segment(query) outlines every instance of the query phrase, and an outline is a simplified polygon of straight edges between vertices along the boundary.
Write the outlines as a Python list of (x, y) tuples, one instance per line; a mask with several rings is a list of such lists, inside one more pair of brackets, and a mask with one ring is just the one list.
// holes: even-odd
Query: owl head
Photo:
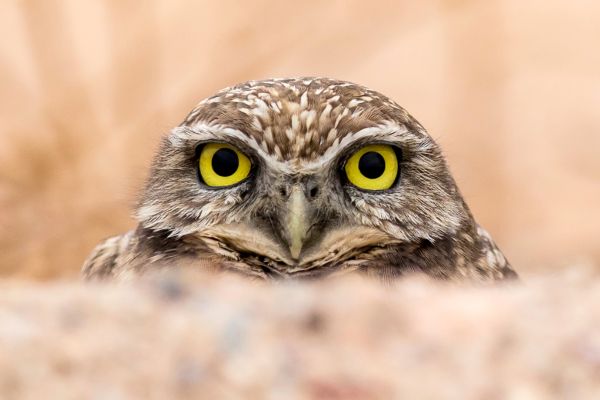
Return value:
[(136, 211), (138, 222), (138, 251), (167, 257), (171, 254), (206, 260), (255, 276), (313, 276), (353, 270), (375, 271), (396, 274), (409, 270), (426, 270), (435, 275), (448, 276), (486, 256), (482, 230), (477, 227), (456, 186), (438, 146), (422, 126), (401, 107), (383, 95), (356, 84), (323, 78), (302, 78), (252, 81), (225, 89), (199, 103), (178, 127), (165, 137), (154, 161), (149, 178)]

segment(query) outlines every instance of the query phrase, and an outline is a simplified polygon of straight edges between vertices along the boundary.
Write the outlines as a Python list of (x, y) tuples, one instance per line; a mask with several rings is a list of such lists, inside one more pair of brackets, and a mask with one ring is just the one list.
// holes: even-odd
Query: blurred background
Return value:
[(584, 265), (600, 266), (600, 27), (600, 2), (589, 0), (555, 0), (299, 1), (78, 1), (1, 1), (0, 5), (0, 277), (44, 279), (77, 277), (83, 260), (99, 240), (135, 227), (130, 211), (161, 136), (177, 125), (197, 102), (220, 88), (251, 79), (294, 76), (327, 76), (357, 82), (390, 96), (420, 121), (443, 147), (457, 182), (479, 222), (491, 232), (517, 270), (526, 275)]

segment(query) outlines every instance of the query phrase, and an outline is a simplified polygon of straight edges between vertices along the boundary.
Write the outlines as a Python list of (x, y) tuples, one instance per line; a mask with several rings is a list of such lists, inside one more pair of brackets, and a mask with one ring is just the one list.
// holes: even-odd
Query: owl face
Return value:
[(193, 247), (207, 249), (222, 262), (244, 268), (257, 268), (275, 275), (296, 275), (352, 269), (398, 256), (405, 249), (453, 235), (470, 216), (447, 169), (439, 148), (421, 125), (399, 106), (381, 94), (351, 83), (326, 79), (306, 78), (248, 82), (222, 91), (203, 101), (163, 141), (136, 213), (140, 226), (151, 231), (164, 233)]

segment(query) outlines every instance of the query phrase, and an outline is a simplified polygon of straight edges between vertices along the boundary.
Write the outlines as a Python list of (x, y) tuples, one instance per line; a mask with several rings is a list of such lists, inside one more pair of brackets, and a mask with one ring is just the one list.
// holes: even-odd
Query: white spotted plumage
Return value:
[[(119, 239), (112, 239), (99, 246), (85, 264), (84, 273), (88, 278), (129, 276), (162, 268), (185, 266), (228, 270), (259, 278), (311, 277), (353, 271), (389, 277), (417, 271), (436, 278), (496, 280), (516, 275), (489, 235), (477, 225), (459, 192), (439, 148), (423, 127), (402, 108), (384, 95), (352, 83), (323, 78), (252, 80), (226, 89), (202, 101), (191, 111), (181, 125), (173, 129), (163, 142), (153, 164), (147, 184), (136, 209), (137, 229)], [(355, 148), (369, 144), (383, 144), (394, 147), (400, 154), (399, 177), (391, 188), (380, 192), (365, 192), (345, 181), (342, 165)], [(237, 185), (217, 189), (205, 187), (198, 179), (196, 152), (203, 143), (222, 142), (235, 147), (252, 159), (252, 174)]]

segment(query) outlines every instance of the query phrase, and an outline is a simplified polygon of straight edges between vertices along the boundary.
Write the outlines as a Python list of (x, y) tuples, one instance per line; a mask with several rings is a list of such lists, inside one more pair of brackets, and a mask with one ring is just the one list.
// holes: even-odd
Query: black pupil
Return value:
[(214, 153), (212, 160), (212, 167), (215, 173), (220, 176), (225, 177), (230, 176), (236, 172), (239, 166), (239, 161), (236, 152), (230, 149), (226, 148), (221, 148)]
[(384, 174), (385, 168), (385, 161), (382, 155), (376, 152), (367, 152), (361, 156), (358, 166), (361, 173), (366, 177), (370, 179), (374, 179), (379, 177)]

